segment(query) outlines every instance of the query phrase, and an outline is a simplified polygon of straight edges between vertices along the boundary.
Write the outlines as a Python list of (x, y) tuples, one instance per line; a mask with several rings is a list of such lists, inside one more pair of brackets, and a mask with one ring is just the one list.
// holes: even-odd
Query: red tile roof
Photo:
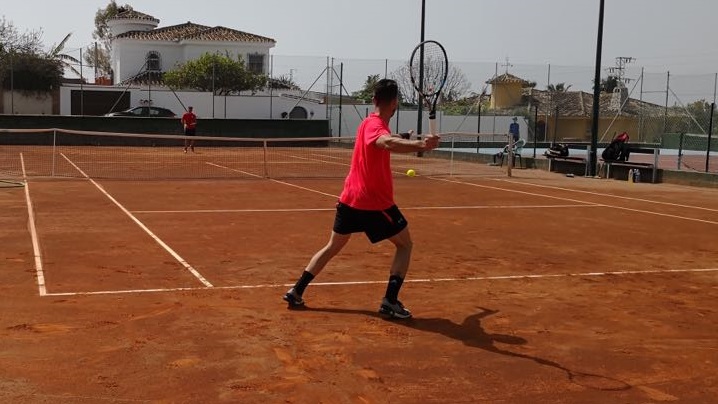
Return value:
[[(552, 116), (558, 106), (559, 116), (570, 117), (589, 117), (592, 115), (593, 103), (593, 94), (581, 91), (571, 91), (559, 93), (553, 93), (542, 90), (530, 89), (525, 94), (524, 105), (528, 104), (531, 108), (538, 106), (540, 115), (548, 114)], [(633, 98), (629, 98), (621, 110), (621, 115), (634, 117), (642, 115), (660, 115), (664, 113), (664, 107), (659, 105), (639, 100)], [(599, 105), (601, 115), (608, 116), (614, 115), (618, 112), (612, 105), (613, 94), (601, 93)]]
[(517, 83), (527, 87), (531, 84), (529, 81), (522, 79), (516, 76), (509, 73), (506, 73), (487, 81), (487, 84), (508, 83)]
[(213, 41), (251, 42), (276, 42), (274, 39), (253, 34), (220, 26), (218, 26), (206, 30), (200, 31), (194, 34), (185, 36), (183, 39), (188, 40)]
[(130, 19), (138, 20), (151, 21), (158, 23), (160, 22), (160, 20), (150, 15), (133, 10), (129, 10), (124, 12), (120, 13), (115, 16), (110, 18), (109, 20)]
[(257, 35), (220, 26), (213, 27), (187, 22), (188, 23), (154, 29), (149, 31), (132, 31), (118, 35), (116, 38), (121, 39), (146, 40), (159, 41), (171, 41), (178, 42), (184, 40), (213, 41), (226, 42), (276, 42), (274, 39)]

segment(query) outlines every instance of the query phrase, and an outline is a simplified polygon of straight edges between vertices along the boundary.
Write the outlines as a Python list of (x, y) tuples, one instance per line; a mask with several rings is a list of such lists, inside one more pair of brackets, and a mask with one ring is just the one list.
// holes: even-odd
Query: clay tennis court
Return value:
[[(475, 175), (396, 177), (396, 199), (410, 223), (415, 244), (412, 266), (401, 296), (416, 317), (407, 321), (387, 321), (377, 315), (393, 250), (387, 243), (372, 245), (359, 234), (306, 291), (307, 310), (289, 311), (281, 298), (311, 257), (327, 241), (342, 178), (253, 179), (246, 167), (200, 155), (203, 163), (217, 161), (215, 169), (236, 173), (235, 179), (133, 180), (102, 179), (102, 158), (65, 152), (61, 170), (77, 170), (72, 179), (30, 179), (26, 187), (0, 189), (0, 241), (2, 245), (0, 347), (0, 396), (3, 402), (122, 403), (146, 402), (309, 403), (590, 403), (713, 402), (718, 395), (718, 198), (717, 190), (565, 177), (534, 170), (514, 170), (512, 179), (484, 166)], [(315, 159), (326, 168), (334, 160), (320, 153)], [(125, 170), (145, 170), (127, 158)], [(29, 170), (35, 164), (31, 152), (24, 162)]]

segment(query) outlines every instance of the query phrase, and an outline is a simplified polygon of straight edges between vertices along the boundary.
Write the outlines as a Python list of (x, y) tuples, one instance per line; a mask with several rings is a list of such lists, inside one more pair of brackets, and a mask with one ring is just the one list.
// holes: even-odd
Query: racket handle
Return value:
[(430, 133), (433, 135), (437, 134), (436, 123), (435, 115), (432, 119), (430, 116), (429, 123), (430, 129)]

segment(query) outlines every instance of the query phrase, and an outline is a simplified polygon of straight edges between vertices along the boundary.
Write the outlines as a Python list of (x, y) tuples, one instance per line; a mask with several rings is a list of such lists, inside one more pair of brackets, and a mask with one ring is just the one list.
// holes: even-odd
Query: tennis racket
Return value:
[(436, 107), (440, 97), (441, 93), (445, 86), (448, 75), (448, 60), (445, 49), (439, 42), (432, 40), (427, 40), (417, 45), (411, 55), (409, 67), (410, 67), (410, 77), (413, 85), (420, 96), (426, 103), (429, 108), (429, 115), (430, 133), (436, 136)]

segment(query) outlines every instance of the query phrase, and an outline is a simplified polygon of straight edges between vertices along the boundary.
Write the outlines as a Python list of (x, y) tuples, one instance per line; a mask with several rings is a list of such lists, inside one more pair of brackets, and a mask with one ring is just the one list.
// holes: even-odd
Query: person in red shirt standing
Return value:
[[(189, 105), (187, 112), (183, 114), (181, 120), (184, 130), (184, 136), (194, 136), (196, 133), (197, 116), (193, 112), (193, 107)], [(194, 151), (194, 140), (185, 139), (184, 146), (184, 153), (187, 153), (188, 145), (193, 153)]]
[(363, 232), (373, 244), (387, 239), (395, 245), (396, 250), (385, 295), (379, 309), (381, 314), (396, 318), (410, 318), (412, 313), (398, 300), (399, 292), (408, 270), (412, 248), (412, 244), (407, 221), (394, 202), (392, 174), (390, 163), (390, 153), (412, 153), (435, 149), (440, 141), (438, 136), (430, 135), (421, 140), (409, 140), (407, 136), (392, 134), (388, 125), (398, 106), (398, 86), (395, 80), (383, 79), (375, 85), (373, 99), (375, 111), (362, 122), (357, 131), (350, 169), (336, 207), (336, 214), (333, 229), (328, 243), (315, 254), (296, 283), (283, 297), (291, 309), (304, 306), (303, 293), (308, 285), (322, 270), (333, 257), (338, 254), (347, 243), (353, 233)]

